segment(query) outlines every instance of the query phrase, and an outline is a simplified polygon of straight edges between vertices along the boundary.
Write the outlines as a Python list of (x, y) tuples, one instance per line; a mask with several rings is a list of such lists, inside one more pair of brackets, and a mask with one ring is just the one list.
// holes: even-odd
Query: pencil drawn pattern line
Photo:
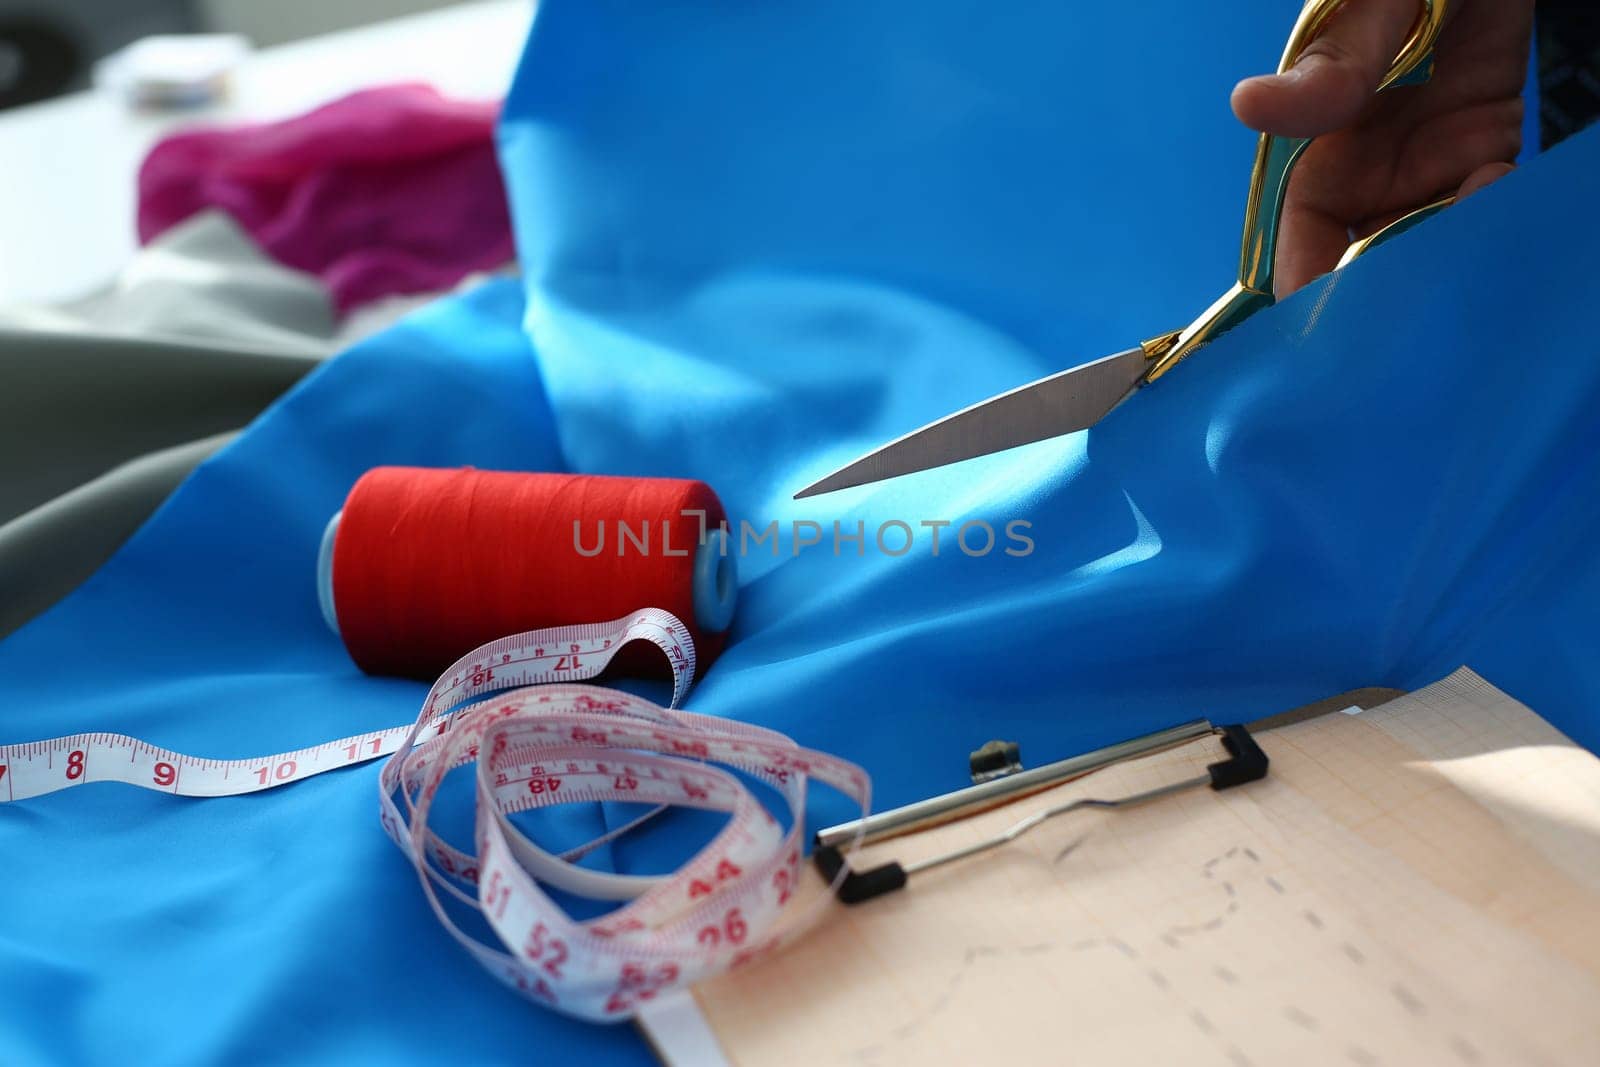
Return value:
[[(944, 987), (922, 1011), (890, 1031), (895, 1042), (904, 1042), (949, 1009), (963, 985), (984, 960), (1001, 959), (1008, 955), (1035, 956), (1059, 952), (1073, 957), (1109, 949), (1115, 956), (1140, 965), (1149, 982), (1167, 996), (1186, 999), (1171, 977), (1136, 946), (1116, 935), (1083, 938), (1063, 946), (1053, 942), (1037, 942), (1010, 949), (994, 945), (975, 945), (965, 948), (959, 968)], [(1276, 897), (1288, 897), (1291, 891), (1276, 875), (1265, 873), (1262, 858), (1253, 848), (1235, 846), (1205, 862), (1198, 875), (1211, 882), (1227, 905), (1205, 921), (1173, 924), (1157, 934), (1157, 942), (1170, 951), (1182, 951), (1186, 945), (1219, 931), (1241, 912), (1240, 884), (1260, 882)], [(1241, 1067), (1254, 1067), (1248, 1055), (1200, 1006), (1190, 1003), (1182, 1006), (1195, 1032), (1213, 1044), (1228, 1061)], [(1307, 1034), (1327, 1033), (1317, 1017), (1297, 1004), (1284, 1004), (1279, 1011), (1286, 1021)], [(1396, 981), (1388, 988), (1392, 997), (1411, 1017), (1419, 1019), (1428, 1015), (1425, 1003), (1406, 985)], [(1479, 1051), (1461, 1034), (1450, 1034), (1447, 1047), (1462, 1064), (1475, 1065), (1483, 1062)], [(1344, 1058), (1358, 1067), (1376, 1067), (1381, 1061), (1376, 1053), (1356, 1043), (1344, 1046)], [(1367, 965), (1369, 956), (1351, 940), (1340, 940), (1338, 949), (1352, 964)], [(1237, 988), (1245, 983), (1238, 973), (1219, 962), (1210, 971), (1221, 984)], [(1328, 932), (1327, 922), (1315, 911), (1306, 907), (1296, 914), (1313, 931)], [(857, 1061), (878, 1060), (889, 1051), (883, 1044), (875, 1044), (854, 1050)], [(1220, 877), (1224, 866), (1244, 862), (1248, 869), (1229, 878)]]

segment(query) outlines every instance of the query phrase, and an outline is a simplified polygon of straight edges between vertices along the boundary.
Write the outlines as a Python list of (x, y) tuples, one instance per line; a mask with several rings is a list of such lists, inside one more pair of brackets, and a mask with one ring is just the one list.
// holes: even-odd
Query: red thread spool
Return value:
[(360, 477), (324, 535), (319, 568), (319, 592), (325, 616), (357, 664), (369, 673), (430, 678), (477, 645), (529, 629), (610, 620), (647, 605), (671, 611), (691, 629), (701, 664), (708, 664), (720, 649), (734, 609), (737, 568), (723, 529), (725, 512), (713, 489), (698, 481), (559, 474), (379, 467)]

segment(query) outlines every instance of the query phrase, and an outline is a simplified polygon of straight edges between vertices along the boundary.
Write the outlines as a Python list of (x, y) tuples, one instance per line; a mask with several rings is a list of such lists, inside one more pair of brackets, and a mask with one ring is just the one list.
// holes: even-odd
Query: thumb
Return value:
[(1285, 73), (1253, 77), (1239, 83), (1232, 94), (1232, 107), (1242, 123), (1259, 131), (1283, 136), (1314, 137), (1353, 125), (1375, 92), (1422, 10), (1418, 0), (1348, 0), (1303, 52), (1292, 69)]

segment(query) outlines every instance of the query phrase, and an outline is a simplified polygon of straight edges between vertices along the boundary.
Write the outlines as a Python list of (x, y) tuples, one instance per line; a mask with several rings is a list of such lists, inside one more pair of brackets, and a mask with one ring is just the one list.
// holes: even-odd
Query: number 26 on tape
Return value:
[(707, 947), (716, 947), (725, 936), (728, 943), (735, 945), (742, 944), (748, 933), (748, 928), (739, 908), (732, 908), (726, 915), (721, 927), (715, 924), (707, 925), (698, 932), (697, 940)]

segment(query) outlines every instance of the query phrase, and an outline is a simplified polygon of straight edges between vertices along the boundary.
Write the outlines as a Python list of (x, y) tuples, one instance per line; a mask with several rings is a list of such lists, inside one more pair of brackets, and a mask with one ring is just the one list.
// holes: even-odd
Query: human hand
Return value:
[(1436, 46), (1434, 74), (1426, 85), (1391, 89), (1375, 100), (1374, 93), (1420, 13), (1419, 0), (1348, 0), (1287, 74), (1251, 77), (1234, 88), (1231, 105), (1240, 121), (1258, 131), (1293, 137), (1316, 137), (1291, 177), (1280, 225), (1275, 284), (1280, 298), (1333, 269), (1351, 242), (1444, 195), (1466, 196), (1509, 172), (1521, 146), (1523, 96), (1532, 27), (1534, 0), (1454, 0)]

